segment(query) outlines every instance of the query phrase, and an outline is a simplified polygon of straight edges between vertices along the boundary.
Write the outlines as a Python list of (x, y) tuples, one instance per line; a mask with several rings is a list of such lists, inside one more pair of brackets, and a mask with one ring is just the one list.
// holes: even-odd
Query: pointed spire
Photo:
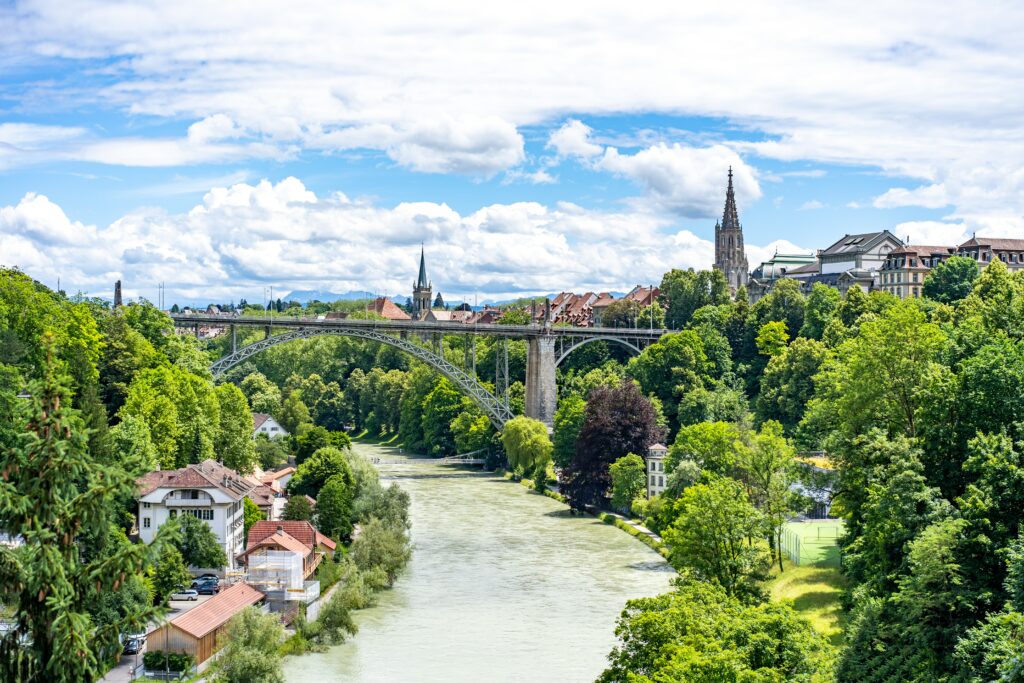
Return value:
[(739, 229), (740, 225), (735, 200), (733, 184), (733, 173), (730, 165), (728, 172), (728, 183), (726, 199), (721, 226), (722, 229)]
[(424, 247), (422, 242), (421, 245), (421, 257), (417, 283), (416, 287), (425, 289), (429, 286), (426, 274)]

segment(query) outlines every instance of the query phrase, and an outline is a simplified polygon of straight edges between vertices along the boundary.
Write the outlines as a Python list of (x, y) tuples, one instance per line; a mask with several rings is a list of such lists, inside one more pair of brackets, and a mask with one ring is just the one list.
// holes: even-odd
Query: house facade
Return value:
[(1024, 239), (990, 238), (974, 236), (956, 248), (956, 255), (973, 258), (982, 269), (994, 260), (1001, 260), (1011, 272), (1024, 269)]
[(946, 260), (953, 253), (953, 247), (941, 246), (908, 245), (892, 251), (879, 272), (879, 288), (901, 298), (919, 298), (922, 294), (923, 283), (931, 268)]
[(282, 436), (287, 436), (290, 434), (271, 415), (262, 413), (253, 413), (254, 431), (253, 435), (254, 439), (258, 434), (264, 434), (271, 438)]
[(838, 275), (850, 270), (859, 269), (870, 271), (879, 270), (893, 250), (904, 246), (902, 241), (888, 230), (877, 232), (847, 235), (823, 250), (819, 251), (820, 275)]
[(662, 444), (658, 443), (649, 447), (646, 460), (647, 478), (647, 497), (649, 499), (664, 492), (667, 485), (667, 473), (665, 470), (665, 460), (667, 456), (667, 447)]
[(316, 570), (324, 559), (332, 557), (336, 547), (333, 541), (319, 533), (308, 521), (286, 521), (272, 522), (264, 520), (254, 524), (250, 531), (246, 549), (237, 558), (238, 562), (246, 568), (246, 582), (263, 592), (274, 611), (287, 610), (287, 603), (302, 602), (308, 604), (320, 596), (320, 583), (315, 577)]
[(228, 559), (229, 568), (234, 569), (234, 559), (243, 548), (244, 538), (244, 500), (259, 484), (212, 460), (178, 469), (150, 472), (138, 481), (138, 525), (140, 539), (147, 544), (153, 541), (158, 529), (164, 524), (180, 515), (191, 515), (207, 523), (223, 548)]

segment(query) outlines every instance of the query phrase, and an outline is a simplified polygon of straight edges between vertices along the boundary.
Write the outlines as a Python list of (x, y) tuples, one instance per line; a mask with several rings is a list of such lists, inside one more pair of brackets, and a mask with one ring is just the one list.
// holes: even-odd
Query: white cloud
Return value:
[(911, 206), (917, 206), (927, 208), (941, 208), (951, 204), (944, 186), (938, 183), (911, 189), (903, 188), (892, 188), (874, 199), (873, 204), (875, 208), (891, 208)]
[(510, 184), (516, 182), (524, 182), (532, 184), (552, 184), (557, 182), (557, 177), (551, 175), (546, 169), (539, 169), (532, 172), (517, 170), (508, 171), (503, 180), (503, 184)]
[(931, 246), (955, 246), (965, 241), (967, 236), (967, 229), (963, 223), (951, 223), (939, 221), (911, 221), (898, 224), (893, 228), (892, 232), (909, 244)]
[(689, 231), (676, 228), (665, 215), (641, 210), (593, 211), (567, 202), (551, 207), (534, 202), (489, 205), (463, 215), (444, 204), (408, 201), (389, 208), (354, 200), (340, 193), (320, 197), (292, 177), (276, 182), (241, 183), (209, 190), (201, 203), (182, 213), (148, 210), (129, 213), (105, 227), (87, 226), (69, 219), (62, 209), (44, 196), (28, 193), (17, 205), (0, 208), (0, 265), (17, 265), (50, 285), (59, 277), (66, 288), (106, 294), (117, 278), (134, 293), (163, 280), (172, 297), (207, 300), (258, 296), (265, 283), (280, 288), (406, 292), (417, 264), (419, 242), (426, 243), (429, 274), (438, 290), (451, 300), (477, 292), (494, 297), (565, 289), (622, 290), (640, 282), (657, 282), (669, 268), (710, 268), (714, 245)]
[(576, 119), (570, 119), (550, 135), (546, 147), (555, 149), (559, 157), (569, 157), (590, 158), (601, 154), (603, 150), (602, 146), (589, 141), (592, 130), (589, 126)]
[(777, 254), (815, 254), (814, 250), (798, 246), (786, 240), (776, 240), (764, 246), (760, 246), (745, 244), (745, 252), (748, 260), (748, 264), (751, 270), (755, 269), (758, 265), (770, 259)]
[(614, 147), (606, 148), (603, 156), (594, 163), (594, 167), (628, 177), (644, 187), (658, 205), (688, 217), (709, 217), (721, 210), (722, 186), (728, 167), (733, 169), (737, 201), (741, 210), (744, 204), (760, 197), (761, 191), (753, 170), (730, 148), (720, 145), (705, 147), (689, 147), (678, 144), (668, 145), (660, 143), (631, 155), (621, 153)]
[(820, 201), (816, 200), (805, 201), (799, 208), (801, 210), (815, 210), (824, 208), (826, 205)]

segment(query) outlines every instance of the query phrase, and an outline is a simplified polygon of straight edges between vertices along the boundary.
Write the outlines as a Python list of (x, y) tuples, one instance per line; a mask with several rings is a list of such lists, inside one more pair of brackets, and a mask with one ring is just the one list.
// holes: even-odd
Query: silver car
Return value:
[(175, 591), (170, 595), (170, 600), (179, 601), (196, 601), (199, 595), (197, 591), (190, 589), (186, 589), (182, 588)]

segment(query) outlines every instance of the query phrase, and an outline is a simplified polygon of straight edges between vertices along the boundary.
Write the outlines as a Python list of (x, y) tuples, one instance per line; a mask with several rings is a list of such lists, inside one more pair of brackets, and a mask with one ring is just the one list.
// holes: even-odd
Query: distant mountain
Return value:
[(342, 300), (372, 299), (376, 297), (375, 293), (364, 291), (351, 291), (340, 294), (326, 291), (316, 290), (296, 290), (280, 297), (282, 301), (297, 301), (304, 305), (310, 301), (319, 301), (327, 303)]
[[(552, 300), (559, 294), (557, 293), (550, 293), (552, 294), (525, 295), (514, 298), (495, 301), (488, 301), (482, 302), (478, 308), (482, 308), (488, 306), (498, 307), (510, 304), (523, 299), (530, 298), (545, 297)], [(625, 292), (614, 292), (609, 292), (613, 297), (618, 298), (625, 296)], [(575, 292), (578, 294), (582, 294), (584, 292)]]

